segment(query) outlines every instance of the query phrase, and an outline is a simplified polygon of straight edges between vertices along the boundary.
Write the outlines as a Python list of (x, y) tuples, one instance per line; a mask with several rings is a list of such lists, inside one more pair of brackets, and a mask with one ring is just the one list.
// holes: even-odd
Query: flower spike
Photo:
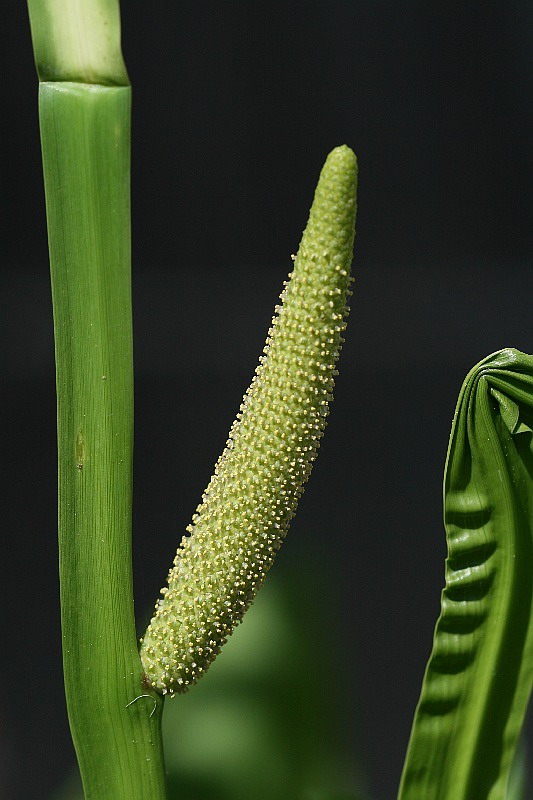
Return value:
[(164, 694), (184, 693), (207, 669), (255, 597), (284, 538), (309, 475), (325, 426), (345, 321), (355, 227), (357, 164), (354, 153), (343, 145), (330, 152), (320, 176), (308, 222), (291, 275), (285, 285), (256, 373), (244, 398), (215, 471), (179, 549), (141, 646), (141, 656), (149, 685)]

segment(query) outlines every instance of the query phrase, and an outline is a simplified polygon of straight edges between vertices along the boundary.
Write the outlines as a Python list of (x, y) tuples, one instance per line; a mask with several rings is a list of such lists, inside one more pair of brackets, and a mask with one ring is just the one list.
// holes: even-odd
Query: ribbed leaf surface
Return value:
[(444, 484), (444, 514), (448, 548), (441, 612), (416, 714), (399, 795), (400, 800), (504, 800), (517, 739), (521, 729), (533, 682), (532, 592), (533, 586), (533, 357), (508, 348), (486, 358), (468, 374), (460, 394), (452, 428)]

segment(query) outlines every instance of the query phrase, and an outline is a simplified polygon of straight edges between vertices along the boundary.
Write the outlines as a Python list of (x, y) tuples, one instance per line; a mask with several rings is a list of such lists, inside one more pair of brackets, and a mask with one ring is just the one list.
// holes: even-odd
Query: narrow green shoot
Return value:
[[(130, 87), (105, 85), (127, 83), (118, 48), (118, 5), (114, 2), (39, 2), (32, 0), (30, 8), (37, 61), (41, 77), (39, 105), (53, 297), (57, 382), (59, 485), (59, 537), (63, 658), (68, 713), (86, 796), (98, 800), (164, 800), (165, 784), (160, 730), (161, 698), (144, 686), (134, 624), (131, 561), (131, 526), (133, 389), (130, 278)], [(102, 38), (103, 27), (111, 33)]]
[(403, 800), (507, 800), (511, 768), (533, 683), (533, 358), (508, 348), (486, 358), (468, 374), (460, 394), (450, 439), (444, 485), (444, 514), (448, 548), (445, 587), (442, 594), (442, 605), (411, 736), (399, 797)]

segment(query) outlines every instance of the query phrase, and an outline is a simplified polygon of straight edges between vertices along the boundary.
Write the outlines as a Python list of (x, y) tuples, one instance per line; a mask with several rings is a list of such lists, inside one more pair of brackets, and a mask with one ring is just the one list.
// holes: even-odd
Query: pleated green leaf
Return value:
[(444, 517), (447, 539), (446, 585), (442, 594), (441, 611), (415, 717), (399, 795), (400, 800), (505, 800), (517, 741), (521, 730), (533, 682), (533, 629), (532, 625), (533, 567), (533, 357), (507, 348), (484, 359), (468, 375), (460, 393), (451, 434), (444, 481)]

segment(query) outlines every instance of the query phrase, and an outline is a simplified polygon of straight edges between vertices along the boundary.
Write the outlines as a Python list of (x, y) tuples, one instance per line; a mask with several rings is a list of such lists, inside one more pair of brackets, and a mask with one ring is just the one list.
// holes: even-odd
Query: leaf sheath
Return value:
[(57, 373), (59, 481), (59, 540), (64, 671), (68, 711), (86, 797), (101, 800), (163, 800), (165, 794), (160, 729), (160, 699), (144, 688), (134, 626), (131, 563), (131, 523), (133, 392), (130, 275), (129, 155), (130, 89), (63, 83), (44, 83), (40, 87), (39, 103), (51, 265)]

